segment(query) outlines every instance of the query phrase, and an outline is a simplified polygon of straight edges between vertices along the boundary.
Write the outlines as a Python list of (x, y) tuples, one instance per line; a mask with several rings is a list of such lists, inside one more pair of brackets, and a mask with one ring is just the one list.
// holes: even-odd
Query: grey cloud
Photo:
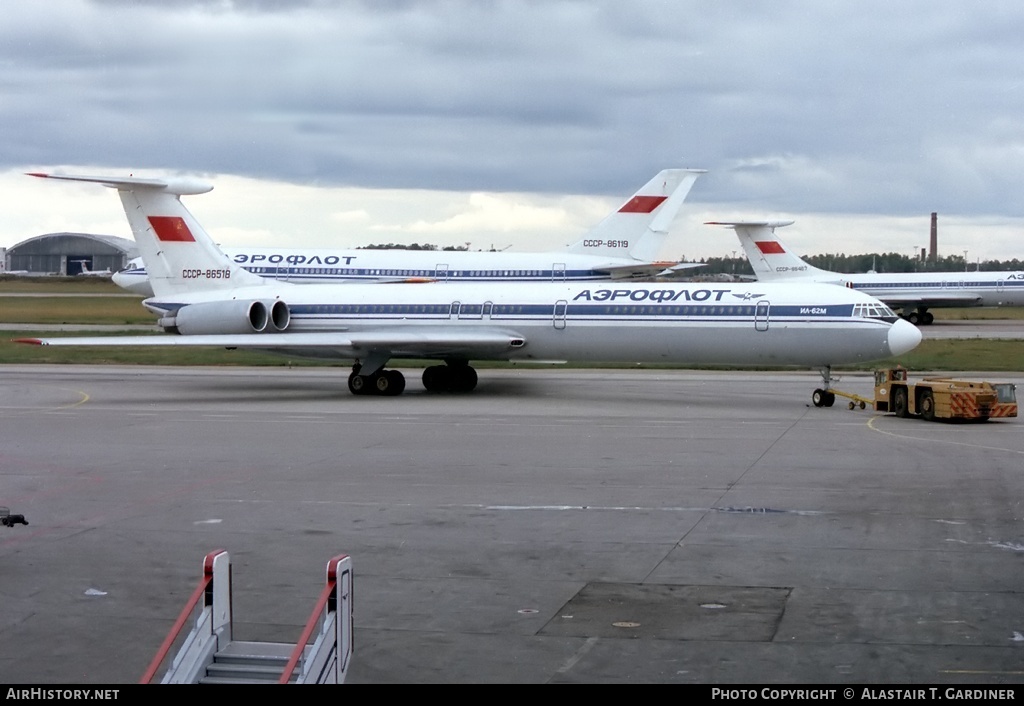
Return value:
[(1021, 121), (1024, 12), (1016, 3), (867, 2), (845, 5), (792, 1), (765, 3), (651, 2), (388, 2), (58, 2), (17, 6), (0, 29), (0, 165), (87, 164), (233, 173), (303, 182), (370, 186), (621, 194), (644, 176), (666, 166), (693, 166), (712, 170), (696, 187), (690, 201), (763, 203), (774, 210), (916, 213), (954, 208), (962, 214), (1014, 212), (1024, 138)]

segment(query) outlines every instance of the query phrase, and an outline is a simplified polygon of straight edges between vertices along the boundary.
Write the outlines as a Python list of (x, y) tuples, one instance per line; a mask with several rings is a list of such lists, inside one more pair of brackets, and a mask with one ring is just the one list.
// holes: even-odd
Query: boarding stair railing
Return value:
[[(233, 639), (233, 624), (230, 556), (223, 550), (215, 550), (204, 556), (202, 577), (140, 681), (144, 685), (152, 682), (176, 645), (177, 650), (159, 683), (283, 683), (344, 683), (353, 651), (353, 611), (354, 603), (352, 562), (350, 556), (341, 554), (328, 561), (326, 583), (297, 642), (293, 645), (289, 643), (238, 641)], [(194, 625), (187, 634), (184, 629), (194, 615)]]

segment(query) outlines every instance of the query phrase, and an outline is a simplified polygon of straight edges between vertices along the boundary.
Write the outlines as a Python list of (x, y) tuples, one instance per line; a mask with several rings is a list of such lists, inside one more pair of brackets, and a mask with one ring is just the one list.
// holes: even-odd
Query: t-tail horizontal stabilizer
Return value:
[(102, 176), (82, 176), (30, 173), (30, 175), (42, 178), (100, 184), (117, 190), (151, 282), (154, 296), (164, 298), (180, 294), (209, 291), (227, 291), (245, 286), (257, 286), (267, 283), (262, 277), (247, 271), (232, 261), (220, 250), (206, 231), (180, 201), (180, 196), (207, 193), (214, 187), (205, 181), (188, 177), (157, 178)]
[(793, 220), (735, 220), (737, 221), (708, 221), (706, 225), (720, 225), (733, 228), (756, 276), (759, 281), (773, 281), (790, 280), (803, 277), (821, 279), (827, 279), (831, 274), (814, 267), (790, 251), (774, 232), (776, 228), (792, 225)]

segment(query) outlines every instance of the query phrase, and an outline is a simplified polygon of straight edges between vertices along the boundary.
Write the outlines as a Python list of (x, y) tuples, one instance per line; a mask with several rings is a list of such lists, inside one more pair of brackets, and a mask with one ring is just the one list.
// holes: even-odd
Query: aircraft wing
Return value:
[(16, 339), (17, 342), (47, 346), (100, 346), (123, 347), (150, 346), (197, 346), (262, 350), (286, 349), (314, 353), (320, 351), (343, 357), (363, 357), (371, 353), (387, 353), (394, 357), (412, 357), (435, 358), (457, 356), (480, 358), (501, 357), (503, 353), (522, 347), (525, 343), (524, 338), (513, 331), (498, 329), (451, 329), (444, 327), (403, 327), (392, 328), (385, 327), (362, 331), (310, 332), (218, 335), (154, 335), (29, 338)]
[(658, 276), (669, 279), (673, 278), (689, 276), (692, 270), (706, 266), (706, 263), (684, 262), (675, 263), (661, 271)]
[(688, 270), (705, 266), (704, 263), (652, 262), (638, 262), (626, 264), (610, 264), (602, 266), (594, 266), (594, 271), (608, 274), (613, 279), (629, 279), (662, 276), (678, 276)]
[(950, 293), (939, 296), (926, 296), (910, 294), (905, 295), (899, 294), (887, 294), (879, 293), (873, 295), (889, 306), (904, 307), (918, 306), (931, 307), (966, 307), (979, 306), (982, 299), (977, 293), (966, 292), (961, 294), (955, 293)]

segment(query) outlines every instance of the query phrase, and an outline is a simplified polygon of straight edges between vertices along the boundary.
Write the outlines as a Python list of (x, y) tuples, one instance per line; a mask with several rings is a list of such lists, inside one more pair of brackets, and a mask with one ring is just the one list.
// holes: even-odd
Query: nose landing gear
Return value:
[(815, 407), (832, 407), (835, 401), (835, 394), (828, 390), (817, 388), (812, 394), (812, 401)]
[(836, 399), (837, 395), (849, 399), (848, 408), (852, 410), (858, 407), (862, 410), (866, 408), (869, 403), (873, 404), (873, 400), (868, 399), (856, 394), (832, 389), (831, 384), (832, 380), (831, 375), (830, 366), (826, 366), (821, 370), (821, 374), (825, 388), (816, 388), (812, 394), (812, 402), (815, 407), (832, 407)]

